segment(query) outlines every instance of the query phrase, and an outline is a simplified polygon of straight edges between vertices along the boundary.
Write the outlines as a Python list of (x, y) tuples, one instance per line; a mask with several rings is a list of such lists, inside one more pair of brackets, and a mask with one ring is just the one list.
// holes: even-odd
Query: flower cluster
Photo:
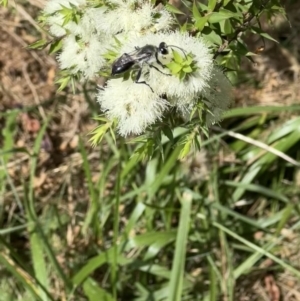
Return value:
[[(180, 49), (178, 52), (183, 60), (188, 56), (192, 57), (195, 71), (191, 73), (183, 80), (176, 76), (171, 74), (171, 70), (167, 67), (169, 62), (173, 60), (172, 53), (172, 46), (168, 47), (170, 50), (171, 59), (158, 57), (160, 63), (166, 60), (166, 65), (159, 64), (154, 60), (150, 66), (144, 63), (143, 70), (143, 78), (139, 81), (144, 81), (148, 84), (137, 84), (131, 79), (122, 82), (120, 79), (110, 79), (104, 91), (99, 92), (98, 99), (102, 110), (106, 113), (109, 118), (115, 118), (119, 121), (118, 126), (119, 133), (124, 136), (131, 134), (140, 134), (150, 125), (161, 119), (163, 112), (174, 107), (180, 112), (189, 113), (192, 109), (194, 104), (203, 96), (205, 91), (210, 91), (211, 81), (216, 82), (219, 80), (214, 78), (214, 64), (210, 50), (206, 43), (200, 38), (194, 38), (185, 33), (181, 33), (177, 31), (166, 31), (168, 32), (152, 33), (146, 34), (142, 36), (130, 36), (120, 49), (120, 54), (125, 53), (131, 53), (134, 47), (141, 48), (146, 45), (159, 45), (162, 41), (169, 45), (173, 45)], [(130, 107), (134, 107), (134, 110), (127, 110), (123, 107)], [(144, 102), (149, 105), (145, 106)]]
[[(109, 76), (106, 86), (99, 91), (97, 98), (102, 110), (106, 115), (108, 119), (117, 121), (118, 132), (123, 136), (134, 134), (141, 134), (170, 112), (186, 117), (192, 113), (195, 106), (200, 102), (204, 103), (207, 109), (205, 122), (209, 125), (220, 120), (223, 112), (229, 107), (231, 99), (231, 85), (221, 69), (215, 66), (209, 45), (200, 37), (193, 37), (186, 33), (174, 30), (175, 19), (162, 5), (155, 8), (150, 0), (104, 0), (100, 3), (84, 0), (49, 0), (44, 11), (45, 21), (50, 25), (50, 33), (62, 41), (62, 48), (58, 56), (61, 68), (68, 70), (71, 74), (80, 75), (86, 78), (91, 78), (100, 73)], [(117, 63), (121, 65), (117, 75), (111, 77), (111, 68)]]
[(131, 33), (140, 34), (147, 30), (157, 31), (168, 29), (174, 21), (170, 13), (163, 9), (157, 10), (146, 0), (107, 0), (99, 8), (99, 4), (95, 3), (93, 8), (93, 3), (85, 0), (49, 0), (44, 10), (44, 17), (46, 22), (49, 26), (49, 31), (53, 36), (61, 39), (63, 44), (61, 53), (57, 56), (61, 69), (67, 69), (73, 74), (78, 74), (82, 75), (86, 78), (91, 78), (96, 75), (101, 69), (106, 67), (105, 53), (114, 43), (116, 34), (121, 39)]

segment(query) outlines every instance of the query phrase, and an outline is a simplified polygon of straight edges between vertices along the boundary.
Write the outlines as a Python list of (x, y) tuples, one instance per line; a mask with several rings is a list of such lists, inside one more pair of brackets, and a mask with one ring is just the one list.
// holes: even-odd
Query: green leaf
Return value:
[(193, 6), (192, 10), (193, 16), (196, 21), (200, 20), (202, 17), (202, 16), (199, 11), (197, 7), (197, 5), (195, 1), (193, 2)]
[(89, 301), (97, 301), (101, 300), (106, 301), (115, 301), (111, 294), (110, 294), (99, 286), (97, 282), (90, 278), (88, 278), (83, 284), (83, 288), (84, 292), (88, 298)]
[(186, 75), (185, 71), (184, 73), (183, 70), (181, 70), (179, 74), (179, 78), (181, 82), (182, 81), (185, 79)]
[(184, 144), (183, 148), (181, 150), (179, 155), (179, 159), (182, 159), (186, 157), (189, 153), (191, 149), (192, 143), (192, 139), (188, 139), (190, 140), (187, 140)]
[(176, 50), (172, 49), (173, 57), (175, 62), (177, 63), (181, 63), (183, 62), (183, 58), (182, 57)]
[(208, 8), (211, 12), (212, 11), (214, 10), (217, 3), (217, 0), (209, 0), (208, 4)]
[(169, 3), (167, 3), (165, 7), (167, 11), (171, 12), (172, 13), (185, 15), (185, 13), (184, 13), (174, 6)]
[[(299, 278), (300, 274), (299, 270), (290, 265), (285, 261), (274, 255), (270, 252), (268, 252), (268, 250), (265, 246), (261, 247), (256, 245), (250, 241), (249, 241), (235, 232), (230, 230), (219, 223), (217, 222), (213, 222), (213, 225), (224, 232), (229, 235), (233, 238), (255, 251), (251, 257), (249, 258), (252, 258), (264, 256), (271, 259), (272, 261), (277, 263), (279, 265), (284, 269), (290, 272), (294, 275)], [(234, 276), (236, 280), (240, 275), (238, 271), (240, 267), (234, 270)], [(252, 265), (249, 265), (249, 268), (254, 266), (252, 262)], [(269, 244), (269, 246), (272, 245), (273, 244)]]
[(229, 19), (225, 20), (224, 20), (220, 22), (220, 24), (221, 32), (226, 35), (230, 35), (230, 34), (234, 33), (235, 29), (233, 27), (231, 23), (231, 20)]
[(58, 87), (58, 92), (62, 91), (68, 84), (70, 81), (72, 77), (69, 75), (67, 76), (59, 79), (54, 83), (59, 84), (60, 84), (59, 89)]
[(209, 22), (212, 23), (219, 23), (221, 21), (226, 20), (232, 18), (238, 19), (238, 21), (241, 17), (241, 15), (237, 13), (234, 13), (230, 11), (223, 9), (218, 12), (214, 12), (209, 15)]
[(267, 33), (263, 31), (260, 28), (252, 26), (251, 28), (251, 32), (258, 34), (261, 36), (273, 41), (277, 43), (279, 42), (273, 38)]
[(190, 55), (188, 55), (186, 60), (184, 61), (184, 65), (187, 66), (192, 64), (193, 60), (192, 56)]
[(182, 68), (182, 66), (173, 61), (173, 62), (170, 63), (166, 65), (174, 75), (178, 74)]
[(241, 56), (244, 56), (249, 52), (247, 46), (242, 40), (238, 40), (235, 46), (233, 47), (235, 47), (234, 51)]
[(22, 269), (21, 269), (11, 257), (8, 250), (5, 252), (3, 249), (1, 253), (0, 251), (0, 262), (4, 269), (9, 272), (14, 276), (15, 280), (17, 280), (22, 283), (22, 284), (31, 294), (33, 299), (31, 300), (39, 301), (43, 301), (42, 297), (40, 295), (39, 290), (39, 286), (36, 282), (34, 278), (29, 275)]
[(62, 40), (60, 39), (58, 40), (57, 40), (52, 43), (51, 43), (50, 47), (49, 54), (52, 54), (58, 52), (62, 47)]
[(33, 43), (28, 45), (27, 48), (34, 49), (43, 49), (44, 47), (47, 43), (48, 42), (44, 39), (40, 39), (42, 40), (39, 40)]
[(63, 27), (69, 23), (72, 19), (72, 14), (68, 14), (70, 15), (65, 15), (64, 17), (64, 21), (62, 25), (62, 27)]
[(180, 26), (180, 32), (185, 33), (183, 32), (187, 32), (187, 28), (188, 24), (186, 21), (184, 24)]
[(211, 42), (213, 44), (222, 45), (222, 40), (219, 34), (218, 35), (215, 31), (208, 27), (205, 27), (202, 32), (203, 37), (209, 42)]
[(31, 157), (30, 168), (29, 190), (25, 205), (28, 224), (29, 241), (30, 243), (31, 259), (33, 267), (35, 277), (40, 285), (39, 290), (39, 295), (43, 301), (49, 301), (49, 292), (50, 286), (49, 275), (49, 271), (47, 268), (47, 262), (45, 256), (45, 243), (43, 238), (41, 226), (39, 224), (36, 211), (34, 206), (36, 201), (34, 195), (34, 180), (37, 166), (38, 158), (37, 154), (41, 153), (40, 152), (42, 141), (51, 118), (51, 114), (44, 123), (37, 136), (34, 143), (33, 152), (35, 155)]
[(209, 18), (209, 15), (206, 15), (206, 16), (199, 18), (195, 23), (196, 28), (200, 31), (202, 31)]
[(193, 68), (192, 70), (191, 66), (187, 66), (182, 69), (185, 73), (192, 73), (193, 72)]
[(179, 223), (176, 241), (174, 258), (173, 262), (170, 282), (169, 285), (169, 294), (168, 301), (178, 301), (182, 300), (183, 285), (184, 273), (184, 267), (186, 255), (186, 248), (188, 241), (189, 226), (190, 222), (192, 201), (192, 192), (184, 192), (183, 197), (179, 196), (181, 204), (180, 218)]
[[(107, 132), (112, 126), (113, 125), (112, 122), (106, 119), (106, 123), (104, 124), (102, 124), (95, 128), (90, 134), (92, 136), (89, 141), (90, 141), (93, 146), (95, 146), (99, 144), (102, 140)], [(115, 141), (115, 138), (114, 139)]]
[(168, 139), (172, 142), (173, 140), (173, 133), (171, 129), (167, 126), (166, 126), (162, 128), (162, 130), (165, 136), (169, 138)]

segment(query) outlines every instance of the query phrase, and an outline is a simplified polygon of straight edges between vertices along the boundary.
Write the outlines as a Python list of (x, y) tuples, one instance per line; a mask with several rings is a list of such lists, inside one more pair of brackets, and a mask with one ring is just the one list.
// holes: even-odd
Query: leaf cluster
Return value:
[(269, 39), (275, 41), (270, 35), (263, 30), (260, 21), (260, 17), (265, 14), (271, 22), (272, 17), (277, 14), (285, 15), (285, 12), (279, 0), (267, 0), (259, 1), (255, 0), (241, 1), (223, 0), (219, 1), (215, 0), (209, 0), (205, 2), (201, 1), (182, 1), (185, 8), (181, 10), (167, 3), (166, 8), (172, 13), (184, 16), (187, 21), (181, 25), (181, 31), (187, 31), (195, 35), (201, 36), (210, 43), (215, 54), (213, 58), (218, 58), (218, 63), (230, 70), (232, 75), (236, 74), (236, 70), (240, 69), (241, 58), (246, 57), (250, 60), (255, 53), (248, 50), (248, 46), (244, 41), (244, 37), (248, 34), (254, 34), (260, 37), (263, 45), (265, 44), (264, 39)]
[(172, 49), (173, 54), (173, 58), (171, 62), (170, 63), (166, 65), (171, 72), (172, 75), (179, 76), (180, 80), (184, 80), (186, 76), (190, 75), (192, 73), (197, 70), (197, 68), (193, 59), (193, 55), (191, 54), (185, 55), (184, 57), (180, 54), (176, 50)]

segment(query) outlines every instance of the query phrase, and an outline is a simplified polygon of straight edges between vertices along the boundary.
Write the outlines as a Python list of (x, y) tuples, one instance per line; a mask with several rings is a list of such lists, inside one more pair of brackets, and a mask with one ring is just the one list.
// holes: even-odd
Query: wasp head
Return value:
[(167, 55), (169, 53), (167, 44), (164, 42), (162, 42), (160, 43), (158, 48), (160, 53), (163, 55)]

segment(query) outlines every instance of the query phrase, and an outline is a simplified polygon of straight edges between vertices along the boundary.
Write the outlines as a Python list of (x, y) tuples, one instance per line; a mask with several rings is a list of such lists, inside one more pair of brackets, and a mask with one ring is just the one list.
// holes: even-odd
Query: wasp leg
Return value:
[(136, 84), (144, 84), (148, 86), (151, 90), (154, 94), (154, 92), (152, 88), (147, 82), (143, 81), (139, 81), (140, 78), (142, 73), (142, 68), (140, 68), (137, 74), (135, 81)]
[(149, 65), (148, 63), (149, 67), (153, 68), (158, 71), (162, 74), (169, 76), (171, 76), (171, 74), (169, 74), (165, 73), (160, 70), (158, 70), (160, 69), (155, 66), (150, 64)]

